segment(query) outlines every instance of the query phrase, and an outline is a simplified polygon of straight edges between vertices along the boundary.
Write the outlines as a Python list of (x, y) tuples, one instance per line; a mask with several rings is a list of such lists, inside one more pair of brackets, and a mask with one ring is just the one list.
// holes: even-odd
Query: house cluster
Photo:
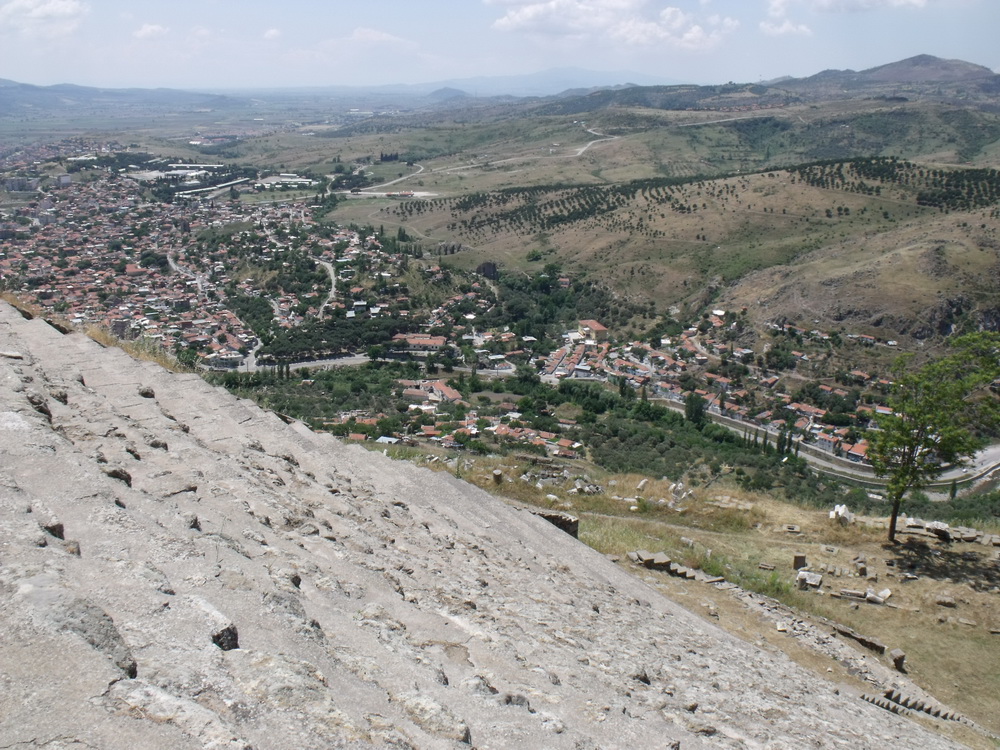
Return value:
[[(828, 411), (818, 406), (793, 399), (790, 395), (775, 391), (781, 379), (777, 375), (760, 373), (736, 382), (706, 367), (724, 355), (741, 362), (753, 363), (754, 350), (730, 345), (711, 337), (711, 331), (722, 326), (724, 311), (714, 311), (708, 318), (711, 326), (704, 334), (692, 327), (673, 340), (664, 339), (657, 349), (645, 342), (633, 342), (617, 346), (608, 343), (603, 327), (595, 321), (581, 321), (577, 330), (565, 333), (565, 345), (550, 353), (541, 368), (541, 375), (552, 383), (565, 378), (622, 383), (649, 395), (682, 403), (690, 394), (701, 396), (708, 411), (776, 433), (786, 430), (830, 453), (857, 462), (866, 462), (868, 445), (864, 440), (851, 440), (855, 432), (851, 428), (827, 423)], [(879, 417), (892, 413), (885, 405), (860, 403), (854, 411), (855, 424), (877, 423)], [(846, 377), (859, 386), (886, 390), (892, 383), (860, 370), (852, 370)], [(837, 386), (819, 385), (819, 392), (825, 395), (847, 399), (850, 392)], [(760, 403), (765, 402), (770, 406), (761, 410)]]
[[(773, 330), (778, 330), (816, 341), (825, 342), (831, 340), (833, 334), (815, 329), (807, 329), (787, 323), (771, 322), (768, 326)], [(892, 347), (896, 347), (898, 343), (895, 339), (883, 340), (871, 335), (864, 334), (846, 333), (845, 338), (855, 341), (863, 345), (869, 346), (882, 345)]]
[(8, 173), (11, 178), (28, 175), (35, 176), (34, 172), (38, 166), (48, 162), (58, 162), (62, 164), (92, 161), (102, 154), (116, 153), (126, 149), (123, 145), (115, 141), (107, 141), (84, 137), (74, 137), (55, 142), (35, 142), (23, 145), (6, 147), (0, 151), (0, 171)]
[[(559, 433), (537, 429), (521, 421), (522, 416), (513, 402), (503, 402), (486, 409), (472, 409), (458, 390), (441, 380), (398, 380), (402, 396), (409, 404), (409, 413), (414, 419), (405, 433), (378, 437), (384, 442), (389, 440), (429, 441), (450, 449), (462, 449), (469, 441), (492, 435), (500, 443), (528, 446), (545, 451), (548, 455), (572, 459), (579, 458), (583, 445), (565, 434), (577, 425), (573, 420), (559, 419)], [(454, 418), (441, 408), (447, 404), (461, 408), (463, 416)], [(360, 422), (358, 415), (352, 415), (353, 424), (375, 424), (375, 422)], [(351, 433), (355, 439), (367, 439), (367, 434)]]
[[(459, 337), (467, 336), (467, 341), (481, 343), (487, 339), (475, 334), (476, 320), (492, 309), (493, 303), (491, 295), (486, 295), (479, 282), (473, 282), (467, 292), (450, 297), (431, 311), (425, 325), (428, 329), (449, 325)], [(432, 277), (440, 273), (439, 266), (431, 266), (425, 269), (425, 274)]]
[(334, 294), (328, 306), (334, 309), (344, 309), (346, 319), (374, 318), (391, 313), (401, 318), (408, 318), (411, 314), (408, 288), (398, 280), (408, 265), (409, 260), (403, 253), (387, 252), (376, 234), (362, 235), (353, 231), (342, 231), (331, 238), (313, 241), (319, 251), (318, 259), (335, 270)]
[[(226, 307), (225, 289), (230, 280), (230, 266), (221, 259), (208, 262), (193, 251), (196, 236), (204, 230), (240, 222), (257, 224), (287, 222), (279, 208), (204, 201), (183, 207), (144, 200), (140, 186), (133, 180), (102, 172), (53, 193), (43, 193), (9, 217), (18, 231), (0, 236), (0, 282), (29, 302), (82, 326), (98, 325), (123, 338), (144, 338), (158, 342), (171, 351), (193, 350), (205, 366), (235, 367), (257, 343), (255, 335)], [(291, 299), (276, 300), (276, 308), (293, 306)]]

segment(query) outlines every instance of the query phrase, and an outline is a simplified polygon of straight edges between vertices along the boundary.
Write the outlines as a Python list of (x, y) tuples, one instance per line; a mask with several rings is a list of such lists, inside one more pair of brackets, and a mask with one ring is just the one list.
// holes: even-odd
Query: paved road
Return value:
[(732, 117), (706, 121), (683, 123), (677, 124), (677, 127), (690, 127), (723, 123), (740, 120), (753, 119), (759, 119), (773, 116), (772, 115), (762, 114), (743, 117)]
[(323, 260), (316, 261), (325, 268), (329, 275), (331, 283), (331, 289), (321, 306), (317, 315), (317, 319), (323, 319), (326, 307), (335, 300), (336, 290), (336, 284), (337, 280), (335, 267), (330, 262)]
[(610, 136), (588, 128), (586, 132), (599, 137), (596, 139), (589, 142), (577, 150), (575, 156), (580, 156), (588, 150), (594, 144), (601, 142), (613, 140), (617, 140), (620, 136)]
[[(318, 368), (323, 369), (335, 367), (356, 366), (364, 364), (371, 360), (368, 356), (357, 354), (349, 354), (341, 357), (318, 360), (296, 362), (290, 363), (290, 369)], [(258, 346), (244, 361), (236, 370), (240, 372), (247, 372), (266, 371), (274, 369), (275, 365), (267, 364), (258, 365), (255, 357)]]
[(425, 170), (424, 165), (413, 165), (417, 167), (417, 171), (382, 184), (373, 186), (369, 189), (378, 189), (387, 187), (409, 179), (420, 174)]
[[(818, 455), (812, 451), (800, 450), (799, 457), (805, 460), (815, 470), (838, 477), (855, 480), (874, 485), (884, 486), (884, 482), (875, 476), (870, 466), (866, 464), (859, 464), (832, 456)], [(961, 482), (982, 479), (992, 472), (1000, 470), (1000, 444), (993, 444), (978, 452), (968, 467), (956, 467), (946, 470), (931, 484), (939, 488), (945, 487), (954, 480)], [(738, 433), (759, 431), (775, 438), (775, 433), (760, 425), (750, 422), (743, 422), (709, 412), (708, 416), (712, 421)], [(676, 411), (684, 412), (684, 403), (666, 399), (654, 399), (658, 403), (663, 404)]]
[(197, 284), (199, 295), (203, 295), (204, 291), (205, 279), (203, 275), (196, 273), (185, 267), (178, 264), (172, 251), (168, 251), (167, 257), (170, 268), (175, 272), (195, 280)]

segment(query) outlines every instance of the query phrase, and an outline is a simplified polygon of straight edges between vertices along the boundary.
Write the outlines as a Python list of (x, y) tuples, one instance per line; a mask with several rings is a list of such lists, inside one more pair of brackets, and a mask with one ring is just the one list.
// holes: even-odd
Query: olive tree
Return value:
[(895, 541), (897, 520), (902, 500), (907, 492), (923, 488), (948, 467), (966, 463), (984, 443), (983, 433), (997, 426), (999, 413), (996, 396), (989, 388), (1000, 373), (1000, 335), (979, 333), (954, 339), (950, 353), (914, 369), (912, 354), (901, 357), (893, 367), (893, 384), (888, 404), (893, 413), (878, 417), (877, 427), (867, 432), (868, 456), (877, 475), (887, 480), (886, 491), (892, 508), (888, 536), (890, 542)]

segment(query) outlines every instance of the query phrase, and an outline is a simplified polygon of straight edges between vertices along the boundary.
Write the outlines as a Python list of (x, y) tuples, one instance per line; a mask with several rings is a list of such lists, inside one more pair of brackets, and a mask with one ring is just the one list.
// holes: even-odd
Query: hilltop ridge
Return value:
[(860, 82), (903, 83), (968, 81), (994, 77), (994, 72), (987, 67), (960, 60), (948, 60), (925, 54), (859, 71), (830, 69), (802, 79), (785, 79), (785, 84), (790, 80), (804, 83), (815, 82), (819, 79), (841, 78)]

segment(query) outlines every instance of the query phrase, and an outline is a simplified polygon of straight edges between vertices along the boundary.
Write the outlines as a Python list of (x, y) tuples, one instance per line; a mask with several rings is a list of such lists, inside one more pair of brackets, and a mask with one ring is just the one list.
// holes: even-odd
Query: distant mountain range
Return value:
[(774, 85), (790, 89), (824, 91), (838, 86), (845, 91), (876, 87), (932, 84), (985, 85), (987, 90), (995, 90), (1000, 77), (988, 68), (959, 60), (947, 60), (928, 55), (921, 55), (858, 72), (851, 70), (828, 70), (803, 79), (787, 79)]
[(958, 60), (946, 60), (927, 55), (919, 56), (858, 72), (851, 70), (827, 70), (806, 78), (782, 78), (760, 83), (732, 83), (710, 86), (654, 86), (599, 90), (584, 97), (555, 99), (542, 108), (545, 114), (580, 115), (610, 107), (641, 107), (672, 110), (693, 109), (735, 110), (783, 106), (792, 104), (853, 99), (923, 100), (1000, 110), (1000, 76), (985, 67)]
[(262, 102), (326, 99), (359, 102), (350, 106), (377, 104), (381, 108), (394, 107), (414, 108), (452, 106), (464, 100), (517, 99), (534, 98), (551, 99), (550, 112), (566, 114), (593, 111), (605, 106), (646, 106), (668, 109), (697, 107), (708, 100), (725, 107), (727, 97), (746, 99), (748, 93), (767, 103), (865, 97), (926, 97), (969, 104), (1000, 107), (1000, 77), (988, 68), (962, 61), (922, 55), (858, 72), (851, 70), (826, 70), (806, 78), (779, 78), (765, 83), (706, 86), (689, 85), (636, 73), (590, 71), (574, 68), (553, 69), (529, 75), (467, 78), (421, 84), (372, 87), (341, 86), (261, 90), (187, 91), (172, 89), (115, 89), (67, 85), (39, 86), (0, 79), (0, 116), (103, 108), (142, 111), (166, 106), (174, 110), (235, 109)]
[(163, 107), (184, 110), (211, 109), (215, 110), (248, 107), (260, 102), (333, 99), (361, 108), (416, 108), (454, 103), (458, 100), (544, 97), (566, 92), (579, 95), (599, 89), (613, 89), (623, 86), (668, 85), (676, 81), (627, 72), (599, 72), (573, 68), (560, 68), (528, 75), (467, 78), (416, 84), (401, 84), (367, 87), (345, 86), (311, 87), (291, 87), (282, 89), (194, 91), (161, 88), (153, 89), (130, 88), (124, 89), (89, 87), (67, 84), (39, 86), (0, 78), (0, 116), (91, 109), (97, 107), (137, 109)]
[(633, 72), (603, 72), (574, 68), (558, 68), (526, 75), (481, 77), (451, 80), (411, 87), (415, 92), (430, 86), (432, 91), (444, 87), (457, 89), (475, 97), (490, 96), (540, 97), (556, 95), (569, 91), (580, 93), (588, 92), (597, 88), (613, 88), (625, 86), (656, 86), (682, 84), (679, 80)]
[[(393, 84), (365, 87), (338, 85), (281, 89), (281, 94), (298, 93), (306, 95), (328, 95), (340, 97), (356, 96), (360, 94), (411, 98), (428, 97), (439, 100), (443, 98), (526, 98), (588, 93), (594, 90), (638, 86), (658, 86), (681, 85), (679, 80), (630, 72), (593, 71), (577, 68), (557, 68), (526, 75), (489, 76), (442, 80), (418, 84)], [(215, 92), (231, 96), (242, 97), (262, 92), (236, 89), (222, 89)]]
[(237, 103), (232, 98), (222, 95), (161, 88), (155, 89), (130, 88), (126, 89), (99, 88), (65, 84), (38, 86), (0, 78), (0, 116), (36, 111), (71, 110), (98, 106), (115, 107), (130, 107), (167, 106), (185, 108), (218, 108)]

